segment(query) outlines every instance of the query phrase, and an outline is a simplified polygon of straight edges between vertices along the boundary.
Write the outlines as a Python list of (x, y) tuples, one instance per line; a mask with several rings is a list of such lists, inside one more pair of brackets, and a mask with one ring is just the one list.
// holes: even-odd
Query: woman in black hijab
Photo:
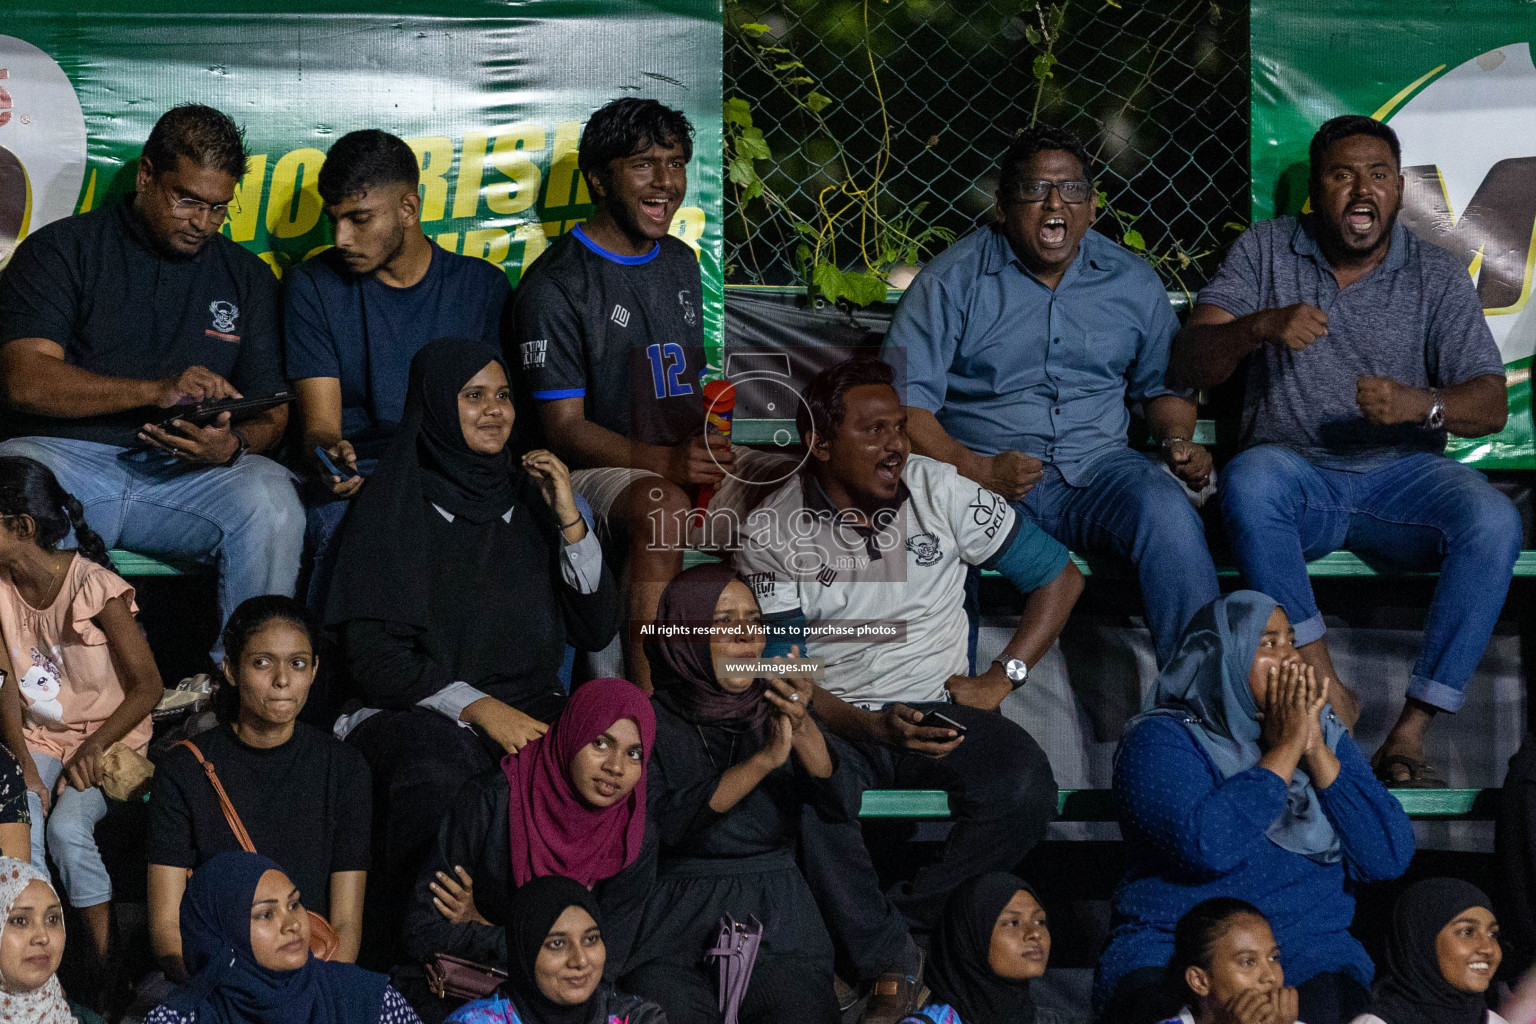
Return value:
[[(656, 620), (659, 638), (645, 644), (655, 688), (656, 740), (647, 772), (647, 829), (658, 836), (658, 866), (621, 984), (664, 1004), (672, 1024), (719, 1024), (724, 1019), (750, 1024), (835, 1024), (839, 1015), (833, 983), (831, 943), (815, 901), (794, 859), (799, 826), (806, 807), (833, 820), (847, 820), (851, 794), (841, 789), (833, 758), (809, 708), (815, 688), (806, 676), (716, 675), (720, 659), (756, 661), (766, 646), (760, 609), (749, 588), (725, 565), (691, 567), (673, 579), (660, 598)], [(754, 953), (720, 965), (705, 958), (720, 936), (719, 921), (728, 916), (741, 924), (761, 923), (761, 939)], [(737, 1014), (722, 1013), (718, 996), (720, 974)]]
[(1476, 887), (1460, 879), (1437, 878), (1420, 881), (1405, 891), (1394, 904), (1385, 971), (1369, 1009), (1352, 1024), (1506, 1024), (1505, 1020), (1488, 1008), (1486, 993), (1503, 959), (1490, 899)]
[[(558, 674), (567, 643), (586, 650), (601, 650), (616, 633), (620, 615), (618, 591), (571, 490), (568, 469), (548, 451), (531, 451), (519, 459), (509, 448), (514, 416), (505, 364), (497, 352), (480, 342), (446, 337), (427, 344), (412, 360), (404, 416), (386, 457), (363, 489), (344, 527), (327, 609), (326, 624), (338, 628), (356, 702), (336, 728), (369, 759), (375, 788), (375, 870), (385, 872), (369, 896), (407, 892), (455, 792), (467, 780), (542, 733), (565, 700)], [(369, 900), (380, 927), (369, 931), (393, 942), (398, 930), (399, 900)]]
[(906, 1019), (913, 1024), (1037, 1024), (1037, 1010), (1029, 995), (1030, 981), (1044, 973), (1049, 957), (1051, 941), (1046, 915), (1030, 885), (1009, 873), (993, 872), (976, 877), (958, 888), (947, 902), (945, 916), (933, 938), (930, 963), (924, 976), (931, 990), (930, 1002), (920, 1013)]
[(450, 1024), (607, 1024), (614, 1020), (628, 1024), (667, 1024), (666, 1014), (654, 1003), (618, 993), (602, 979), (607, 958), (597, 900), (584, 886), (563, 876), (537, 876), (513, 892), (508, 909), (509, 978), (504, 987), (508, 995), (470, 1002), (447, 1017)]

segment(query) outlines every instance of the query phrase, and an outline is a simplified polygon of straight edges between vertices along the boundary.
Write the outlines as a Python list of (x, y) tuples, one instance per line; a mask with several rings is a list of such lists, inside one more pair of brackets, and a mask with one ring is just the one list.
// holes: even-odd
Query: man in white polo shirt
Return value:
[[(813, 703), (826, 728), (842, 740), (838, 752), (860, 788), (945, 789), (956, 821), (941, 858), (887, 896), (882, 894), (857, 822), (832, 826), (808, 814), (802, 838), (806, 875), (828, 920), (844, 971), (875, 981), (881, 1011), (916, 997), (918, 962), (908, 932), (932, 930), (952, 889), (987, 870), (1011, 870), (1041, 837), (1055, 810), (1056, 785), (1045, 755), (1028, 733), (996, 711), (1055, 641), (1082, 589), (1082, 580), (1063, 546), (1017, 514), (1002, 497), (961, 477), (952, 465), (910, 454), (906, 418), (889, 365), (861, 357), (836, 365), (815, 377), (803, 393), (798, 426), (811, 452), (806, 469), (770, 495), (748, 518), (734, 564), (757, 598), (779, 648), (795, 642), (826, 666)], [(977, 676), (969, 673), (963, 586), (968, 564), (997, 570), (1027, 596), (1018, 629), (998, 659)]]

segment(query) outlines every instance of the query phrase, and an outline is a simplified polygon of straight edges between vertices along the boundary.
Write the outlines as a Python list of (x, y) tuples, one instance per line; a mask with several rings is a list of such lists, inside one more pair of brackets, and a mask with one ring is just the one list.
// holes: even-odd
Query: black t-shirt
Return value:
[(648, 255), (630, 258), (607, 252), (586, 236), (579, 226), (554, 242), (523, 275), (514, 296), (514, 337), (507, 355), (510, 366), (521, 367), (526, 391), (543, 400), (584, 396), (586, 419), (624, 436), (648, 444), (672, 446), (703, 432), (704, 406), (699, 377), (704, 368), (700, 270), (696, 256), (684, 243), (668, 234)]
[[(196, 736), (192, 740), (214, 769), (258, 852), (278, 862), (299, 889), (306, 908), (328, 914), (330, 874), (369, 869), (371, 822), (370, 771), (361, 754), (327, 733), (301, 722), (288, 742), (272, 749), (254, 749), (236, 738), (229, 724)], [(151, 797), (147, 862), (193, 869), (219, 853), (241, 849), (225, 818), (209, 778), (190, 750), (176, 745), (159, 760)]]
[[(25, 238), (0, 277), (0, 345), (22, 338), (44, 338), (62, 346), (68, 363), (107, 377), (146, 380), (163, 379), (198, 364), (224, 377), (247, 398), (273, 394), (283, 388), (277, 278), (259, 258), (222, 235), (215, 236), (193, 257), (166, 256), (153, 246), (131, 213), (132, 194), (122, 202), (50, 223)], [(165, 418), (160, 410), (137, 410), (67, 420), (9, 411), (9, 434), (55, 436), (130, 447), (142, 423)]]
[(432, 259), (426, 274), (414, 285), (398, 289), (382, 283), (373, 275), (356, 276), (344, 271), (330, 249), (288, 272), (284, 280), (286, 369), (290, 379), (338, 378), (342, 390), (341, 435), (353, 443), (360, 458), (381, 458), (404, 412), (410, 360), (426, 343), (442, 337), (466, 337), (499, 347), (503, 308), (511, 292), (504, 271), (480, 258), (457, 255), (431, 243)]

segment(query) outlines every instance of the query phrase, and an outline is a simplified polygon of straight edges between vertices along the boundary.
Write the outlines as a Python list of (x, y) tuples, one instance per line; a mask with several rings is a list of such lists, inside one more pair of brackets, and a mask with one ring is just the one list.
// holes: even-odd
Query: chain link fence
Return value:
[[(1069, 128), (1085, 140), (1098, 165), (1091, 169), (1114, 210), (1100, 215), (1097, 230), (1142, 247), (1172, 289), (1196, 289), (1215, 272), (1223, 253), (1249, 219), (1248, 4), (1189, 0), (1059, 0), (1056, 5), (1012, 0), (726, 0), (725, 96), (746, 99), (773, 155), (757, 165), (765, 184), (783, 203), (777, 210), (758, 198), (742, 204), (740, 188), (726, 187), (726, 263), (728, 284), (804, 284), (796, 259), (796, 220), (814, 222), (822, 189), (852, 179), (865, 187), (882, 161), (884, 126), (880, 112), (882, 94), (890, 128), (889, 154), (879, 181), (878, 208), (884, 219), (909, 214), (924, 204), (912, 227), (938, 226), (962, 234), (991, 216), (999, 156), (1012, 133), (1038, 118)], [(861, 270), (857, 217), (837, 224), (836, 262), (845, 270)], [(831, 99), (817, 119), (797, 100), (810, 90)], [(1052, 75), (1036, 78), (1042, 63)]]

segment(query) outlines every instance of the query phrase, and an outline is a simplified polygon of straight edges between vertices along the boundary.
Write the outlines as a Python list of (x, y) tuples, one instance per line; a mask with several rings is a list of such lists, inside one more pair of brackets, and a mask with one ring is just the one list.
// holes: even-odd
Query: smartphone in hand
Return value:
[(966, 726), (945, 715), (939, 711), (929, 711), (924, 713), (921, 725), (937, 725), (954, 730), (957, 734), (964, 735), (968, 730)]
[(313, 449), (317, 459), (324, 468), (331, 474), (340, 478), (344, 481), (350, 480), (358, 475), (355, 471), (338, 467), (323, 447), (317, 445)]

